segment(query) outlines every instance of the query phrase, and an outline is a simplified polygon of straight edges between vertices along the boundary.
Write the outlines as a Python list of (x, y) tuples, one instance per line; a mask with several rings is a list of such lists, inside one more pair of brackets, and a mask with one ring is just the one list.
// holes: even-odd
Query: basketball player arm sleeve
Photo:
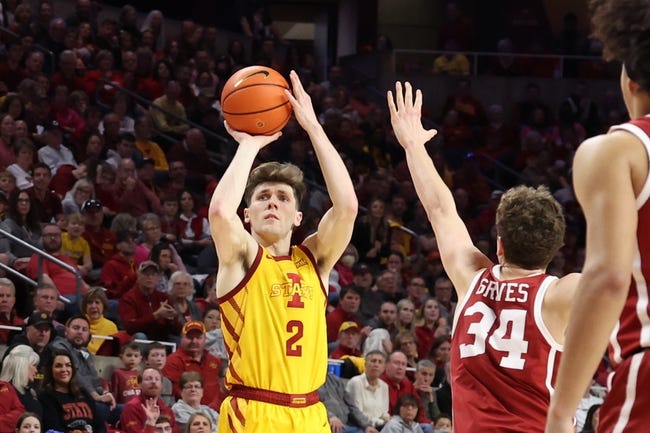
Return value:
[(574, 163), (574, 182), (576, 195), (584, 211), (587, 223), (586, 256), (582, 276), (578, 284), (577, 301), (572, 306), (565, 345), (555, 390), (551, 402), (547, 427), (548, 432), (564, 431), (573, 413), (589, 384), (606, 348), (609, 337), (621, 313), (628, 293), (636, 240), (637, 218), (636, 199), (631, 179), (631, 167), (635, 158), (640, 161), (643, 155), (634, 151), (643, 149), (633, 136), (624, 132), (616, 132), (586, 140), (578, 149)]

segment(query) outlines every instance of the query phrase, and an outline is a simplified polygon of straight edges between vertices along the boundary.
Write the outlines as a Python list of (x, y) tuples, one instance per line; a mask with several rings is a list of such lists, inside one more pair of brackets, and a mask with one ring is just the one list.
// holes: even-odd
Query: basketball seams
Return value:
[(233, 112), (222, 110), (222, 113), (227, 114), (233, 116), (239, 116), (257, 114), (265, 112), (274, 110), (278, 108), (280, 108), (290, 103), (289, 99), (287, 101), (278, 105), (260, 110), (248, 112)]

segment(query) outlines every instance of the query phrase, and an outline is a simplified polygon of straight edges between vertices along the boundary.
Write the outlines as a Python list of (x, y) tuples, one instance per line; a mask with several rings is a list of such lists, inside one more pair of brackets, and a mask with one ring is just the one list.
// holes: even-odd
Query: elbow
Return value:
[(625, 271), (615, 267), (605, 267), (601, 268), (584, 268), (582, 276), (582, 289), (591, 292), (595, 292), (597, 296), (601, 296), (617, 297), (628, 292), (631, 279), (631, 270)]
[(219, 201), (214, 201), (209, 205), (208, 216), (209, 221), (214, 221), (223, 220), (228, 218), (232, 216), (232, 211), (227, 210), (223, 203)]

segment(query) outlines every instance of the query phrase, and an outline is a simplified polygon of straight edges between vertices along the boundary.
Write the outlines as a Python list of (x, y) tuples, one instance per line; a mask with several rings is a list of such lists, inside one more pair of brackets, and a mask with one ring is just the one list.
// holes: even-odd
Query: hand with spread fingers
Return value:
[(387, 98), (393, 130), (399, 143), (404, 147), (426, 143), (438, 134), (436, 129), (428, 130), (424, 129), (421, 122), (422, 94), (420, 90), (416, 90), (414, 99), (413, 90), (411, 84), (406, 82), (403, 90), (402, 83), (398, 81), (395, 86), (395, 94), (388, 90)]

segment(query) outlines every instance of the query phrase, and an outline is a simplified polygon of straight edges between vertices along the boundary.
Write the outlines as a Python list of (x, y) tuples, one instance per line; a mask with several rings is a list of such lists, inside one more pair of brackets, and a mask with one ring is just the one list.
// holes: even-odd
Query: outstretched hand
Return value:
[(226, 130), (240, 145), (244, 143), (249, 143), (256, 146), (260, 149), (264, 147), (270, 143), (275, 141), (283, 134), (279, 131), (272, 135), (252, 135), (245, 132), (236, 130), (231, 127), (225, 120), (224, 125)]
[(420, 90), (416, 90), (415, 99), (413, 97), (413, 90), (410, 83), (406, 81), (403, 92), (401, 82), (397, 81), (395, 87), (395, 95), (390, 91), (387, 92), (387, 99), (393, 130), (395, 135), (402, 147), (408, 148), (409, 146), (423, 144), (429, 141), (437, 134), (437, 130), (424, 130), (421, 120), (422, 94)]
[(293, 94), (287, 90), (285, 93), (292, 105), (295, 117), (298, 122), (305, 131), (309, 132), (311, 128), (319, 126), (319, 123), (314, 110), (310, 96), (304, 89), (296, 72), (292, 70), (290, 74), (290, 77)]

